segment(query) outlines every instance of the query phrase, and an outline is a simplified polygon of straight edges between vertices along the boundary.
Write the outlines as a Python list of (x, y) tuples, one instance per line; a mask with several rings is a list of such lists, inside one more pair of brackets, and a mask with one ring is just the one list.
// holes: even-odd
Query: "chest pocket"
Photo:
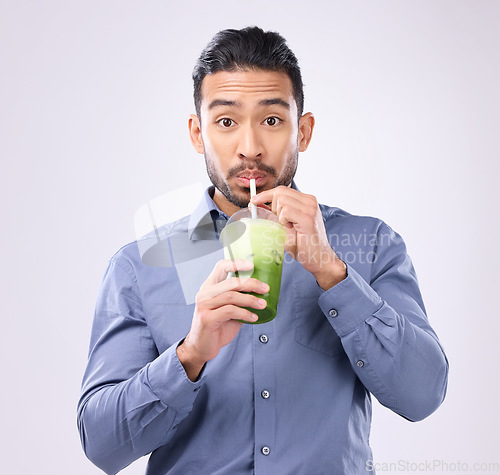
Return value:
[(317, 284), (313, 278), (312, 280), (294, 282), (294, 305), (293, 310), (294, 314), (295, 338), (298, 343), (313, 350), (320, 352), (332, 357), (340, 355), (345, 355), (340, 338), (328, 322), (326, 317), (319, 306), (318, 299), (323, 291)]

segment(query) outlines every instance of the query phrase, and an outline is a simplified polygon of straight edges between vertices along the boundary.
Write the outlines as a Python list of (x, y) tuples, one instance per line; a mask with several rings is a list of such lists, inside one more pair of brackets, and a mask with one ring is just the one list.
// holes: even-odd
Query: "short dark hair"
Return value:
[(219, 31), (202, 52), (197, 62), (192, 75), (194, 86), (194, 98), (196, 113), (200, 116), (202, 82), (206, 75), (222, 71), (253, 70), (259, 69), (280, 72), (287, 74), (291, 81), (299, 118), (303, 112), (304, 99), (302, 77), (296, 56), (287, 45), (285, 39), (278, 33), (269, 31), (265, 33), (260, 27), (252, 26), (240, 30), (230, 29)]

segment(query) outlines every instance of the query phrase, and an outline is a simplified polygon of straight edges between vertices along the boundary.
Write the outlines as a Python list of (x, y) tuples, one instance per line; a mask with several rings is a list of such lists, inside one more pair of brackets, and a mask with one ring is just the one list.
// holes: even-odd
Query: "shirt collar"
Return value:
[(189, 218), (188, 233), (189, 239), (194, 240), (206, 239), (208, 237), (214, 235), (214, 218), (223, 217), (227, 220), (228, 216), (219, 209), (212, 198), (215, 187), (212, 185), (206, 189), (198, 205)]

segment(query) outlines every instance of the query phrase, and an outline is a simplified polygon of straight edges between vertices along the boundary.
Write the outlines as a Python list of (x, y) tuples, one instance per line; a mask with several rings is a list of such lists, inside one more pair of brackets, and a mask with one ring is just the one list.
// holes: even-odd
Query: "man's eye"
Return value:
[(219, 122), (223, 127), (228, 128), (232, 126), (233, 124), (233, 120), (228, 118), (224, 118), (219, 121)]
[(279, 123), (279, 119), (276, 117), (268, 117), (266, 120), (266, 124), (271, 127), (277, 125)]

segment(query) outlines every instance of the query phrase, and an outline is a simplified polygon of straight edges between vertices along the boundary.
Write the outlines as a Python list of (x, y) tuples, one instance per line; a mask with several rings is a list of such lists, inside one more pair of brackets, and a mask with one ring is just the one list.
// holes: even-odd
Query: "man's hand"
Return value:
[(252, 322), (257, 321), (257, 315), (242, 307), (248, 307), (262, 310), (267, 304), (265, 300), (242, 292), (252, 292), (264, 294), (270, 290), (268, 285), (254, 278), (243, 279), (235, 277), (227, 278), (229, 272), (242, 271), (250, 271), (253, 267), (253, 263), (242, 260), (222, 260), (217, 263), (209, 277), (202, 285), (196, 297), (196, 304), (191, 329), (181, 345), (177, 349), (178, 356), (186, 371), (187, 376), (193, 381), (197, 379), (205, 363), (216, 357), (222, 347), (228, 344), (235, 338), (243, 323), (236, 320)]
[(302, 264), (305, 269), (312, 273), (321, 287), (327, 290), (343, 280), (347, 275), (346, 266), (338, 257), (329, 244), (322, 216), (316, 198), (311, 195), (304, 194), (290, 187), (280, 186), (273, 189), (264, 191), (253, 197), (252, 201), (256, 206), (271, 202), (271, 211), (277, 215), (280, 223), (285, 227), (287, 235), (285, 251)]

